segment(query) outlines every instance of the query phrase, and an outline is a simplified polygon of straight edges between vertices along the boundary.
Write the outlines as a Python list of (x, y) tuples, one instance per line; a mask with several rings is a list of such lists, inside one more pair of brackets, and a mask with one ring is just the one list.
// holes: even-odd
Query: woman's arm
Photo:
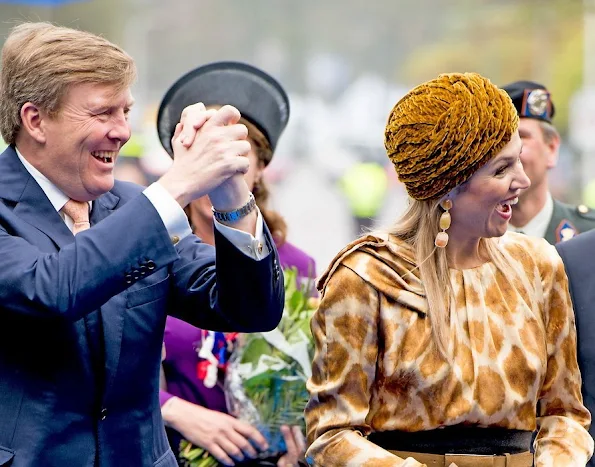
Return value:
[(538, 421), (539, 429), (535, 443), (535, 467), (554, 467), (558, 466), (573, 467), (584, 467), (593, 452), (593, 440), (587, 430), (591, 421), (590, 414), (583, 404), (581, 392), (581, 377), (577, 361), (577, 351), (575, 321), (568, 289), (568, 284), (562, 261), (552, 246), (548, 251), (550, 261), (544, 268), (542, 275), (545, 295), (546, 295), (544, 316), (547, 345), (547, 369), (541, 391), (538, 409)]
[(403, 460), (367, 440), (365, 436), (372, 432), (367, 420), (369, 412), (370, 389), (374, 381), (378, 347), (377, 330), (379, 315), (379, 293), (346, 266), (340, 266), (326, 285), (320, 305), (311, 322), (316, 349), (313, 365), (313, 374), (307, 385), (311, 396), (305, 411), (308, 446), (307, 455), (311, 464), (328, 467), (351, 466), (385, 467), (389, 466), (410, 467), (421, 467), (420, 463), (410, 458)]

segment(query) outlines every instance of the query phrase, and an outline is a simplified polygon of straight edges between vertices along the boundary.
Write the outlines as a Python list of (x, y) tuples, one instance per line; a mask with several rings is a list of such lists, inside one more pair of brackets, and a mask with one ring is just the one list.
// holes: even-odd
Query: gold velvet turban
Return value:
[(508, 94), (477, 73), (453, 73), (440, 75), (435, 79), (415, 87), (396, 104), (390, 114), (385, 131), (385, 148), (390, 159), (393, 163), (399, 179), (405, 186), (410, 196), (418, 200), (438, 199), (460, 184), (466, 181), (481, 167), (505, 147), (518, 127), (518, 118), (516, 110)]

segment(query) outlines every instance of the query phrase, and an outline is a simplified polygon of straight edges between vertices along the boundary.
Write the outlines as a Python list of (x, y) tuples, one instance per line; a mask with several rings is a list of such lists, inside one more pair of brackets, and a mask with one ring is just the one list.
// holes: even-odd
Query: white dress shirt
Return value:
[(524, 234), (541, 238), (545, 238), (546, 231), (552, 217), (554, 208), (553, 199), (550, 193), (548, 192), (545, 204), (535, 217), (528, 222), (525, 226), (519, 227), (512, 226), (509, 222), (508, 230), (524, 233)]
[[(171, 238), (175, 238), (179, 241), (192, 233), (186, 214), (181, 207), (163, 186), (158, 183), (153, 183), (142, 192), (155, 207)], [(257, 218), (255, 235), (224, 225), (214, 219), (215, 228), (243, 253), (256, 260), (260, 260), (266, 257), (270, 252), (263, 235), (263, 218), (257, 207)], [(72, 219), (60, 211), (69, 199), (69, 198), (44, 175), (25, 159), (17, 149), (17, 155), (26, 169), (36, 181), (48, 198), (52, 205), (64, 220), (68, 228), (72, 231), (74, 223)], [(92, 209), (92, 200), (88, 204)]]

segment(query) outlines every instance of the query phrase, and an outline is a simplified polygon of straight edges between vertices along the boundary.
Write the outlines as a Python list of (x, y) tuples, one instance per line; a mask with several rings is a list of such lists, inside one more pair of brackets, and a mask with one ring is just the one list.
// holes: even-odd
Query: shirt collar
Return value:
[[(56, 211), (59, 212), (70, 198), (67, 196), (43, 174), (24, 158), (22, 154), (15, 147), (18, 158), (26, 169), (39, 185)], [(89, 201), (90, 208), (92, 208), (92, 202)]]
[(542, 238), (545, 237), (546, 232), (553, 213), (554, 206), (552, 195), (548, 192), (544, 206), (525, 226), (519, 227), (515, 227), (510, 224), (508, 230), (520, 232), (528, 235)]

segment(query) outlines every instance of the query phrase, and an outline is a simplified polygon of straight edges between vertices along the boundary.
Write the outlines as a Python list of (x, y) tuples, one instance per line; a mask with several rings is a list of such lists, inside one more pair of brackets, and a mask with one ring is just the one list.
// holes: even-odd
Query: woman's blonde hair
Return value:
[(114, 92), (119, 92), (130, 86), (136, 78), (136, 69), (133, 59), (119, 47), (103, 38), (88, 32), (57, 26), (44, 22), (37, 23), (23, 23), (13, 28), (2, 49), (2, 67), (0, 79), (0, 132), (7, 144), (14, 144), (21, 127), (20, 111), (25, 102), (31, 102), (50, 114), (55, 115), (59, 112), (63, 98), (71, 85), (81, 83), (95, 83), (108, 84), (114, 87)]
[[(437, 248), (434, 244), (437, 233), (441, 230), (439, 226), (440, 217), (443, 211), (440, 207), (439, 200), (420, 200), (410, 199), (409, 205), (405, 213), (393, 227), (387, 232), (406, 242), (413, 248), (416, 263), (420, 278), (424, 288), (428, 305), (428, 313), (433, 337), (440, 352), (445, 358), (450, 359), (451, 355), (450, 345), (450, 318), (454, 303), (454, 292), (450, 279), (450, 272), (447, 259), (446, 248)], [(480, 241), (480, 251), (507, 277), (518, 277), (518, 272), (511, 259), (505, 251), (499, 247), (497, 239), (483, 237)]]

